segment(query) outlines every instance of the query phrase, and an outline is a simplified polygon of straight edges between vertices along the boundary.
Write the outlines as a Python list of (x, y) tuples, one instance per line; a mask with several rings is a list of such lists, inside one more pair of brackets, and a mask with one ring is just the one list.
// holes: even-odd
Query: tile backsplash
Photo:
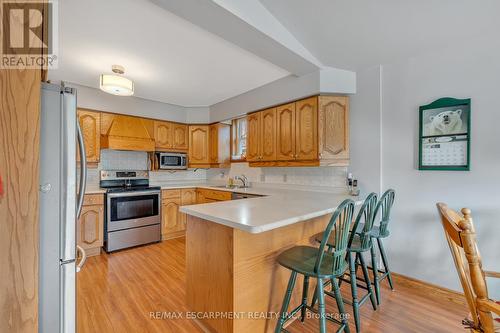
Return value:
[[(229, 169), (194, 169), (173, 171), (150, 171), (150, 183), (193, 181), (226, 182), (228, 177), (232, 177), (243, 174), (248, 177), (250, 182), (264, 184), (297, 185), (335, 187), (345, 187), (345, 181), (347, 173), (347, 167), (291, 167), (259, 168), (249, 167), (247, 163), (233, 163)], [(94, 186), (98, 186), (99, 182), (99, 170), (148, 170), (148, 157), (146, 152), (108, 150), (101, 150), (101, 161), (96, 169), (89, 169), (87, 179), (88, 183)]]
[(227, 177), (232, 177), (243, 174), (253, 183), (274, 184), (287, 185), (285, 184), (294, 185), (322, 186), (331, 187), (345, 187), (347, 172), (347, 167), (284, 167), (262, 168), (249, 167), (247, 163), (233, 163), (230, 169), (211, 169), (207, 171), (207, 177), (208, 181), (218, 181), (227, 180)]

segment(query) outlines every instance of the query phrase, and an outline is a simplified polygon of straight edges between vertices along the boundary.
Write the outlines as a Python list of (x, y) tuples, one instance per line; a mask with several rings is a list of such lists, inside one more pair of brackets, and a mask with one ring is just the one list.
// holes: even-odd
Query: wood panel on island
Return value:
[(247, 115), (248, 122), (247, 147), (247, 160), (250, 166), (259, 167), (286, 166), (317, 166), (324, 165), (347, 166), (349, 162), (349, 101), (347, 96), (315, 96), (261, 111)]
[(81, 214), (77, 224), (77, 244), (81, 246), (86, 252), (87, 256), (94, 256), (100, 254), (103, 243), (104, 235), (103, 237), (104, 217), (104, 194), (85, 194)]

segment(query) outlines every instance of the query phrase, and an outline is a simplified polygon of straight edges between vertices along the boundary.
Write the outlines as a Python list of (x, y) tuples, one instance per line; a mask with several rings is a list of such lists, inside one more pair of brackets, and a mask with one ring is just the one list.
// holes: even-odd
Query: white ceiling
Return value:
[(389, 63), (401, 58), (407, 58), (455, 44), (468, 48), (479, 39), (498, 42), (500, 1), (496, 0), (471, 1), (467, 0), (379, 0), (375, 1), (319, 0), (310, 1), (298, 0), (259, 0), (323, 65), (354, 70), (374, 65)]
[(60, 49), (58, 69), (49, 71), (49, 79), (54, 80), (63, 80), (91, 87), (98, 88), (100, 73), (111, 73), (111, 64), (119, 64), (125, 67), (125, 75), (135, 81), (135, 96), (158, 101), (186, 106), (208, 106), (258, 87), (288, 75), (288, 72), (178, 17), (146, 0), (59, 0), (60, 7), (59, 12)]

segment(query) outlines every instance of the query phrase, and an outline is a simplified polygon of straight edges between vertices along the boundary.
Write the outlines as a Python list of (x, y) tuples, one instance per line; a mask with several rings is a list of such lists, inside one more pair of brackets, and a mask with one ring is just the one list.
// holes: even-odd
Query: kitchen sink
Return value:
[(220, 186), (215, 186), (213, 187), (220, 188), (235, 189), (239, 189), (250, 188), (250, 186), (231, 185), (218, 185)]

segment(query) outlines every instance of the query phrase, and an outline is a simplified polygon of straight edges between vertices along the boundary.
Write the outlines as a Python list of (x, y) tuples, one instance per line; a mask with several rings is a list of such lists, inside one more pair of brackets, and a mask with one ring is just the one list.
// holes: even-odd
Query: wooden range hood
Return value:
[(101, 139), (100, 137), (101, 148), (106, 149), (142, 151), (155, 151), (154, 128), (154, 122), (153, 120), (123, 115), (102, 113), (101, 124)]

